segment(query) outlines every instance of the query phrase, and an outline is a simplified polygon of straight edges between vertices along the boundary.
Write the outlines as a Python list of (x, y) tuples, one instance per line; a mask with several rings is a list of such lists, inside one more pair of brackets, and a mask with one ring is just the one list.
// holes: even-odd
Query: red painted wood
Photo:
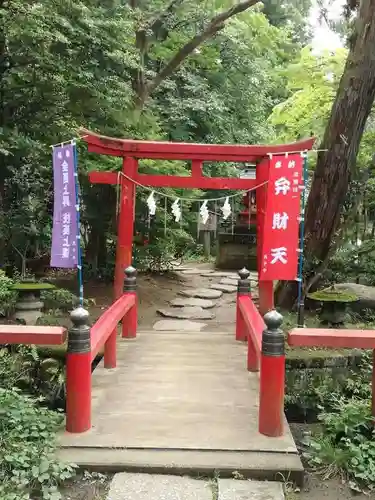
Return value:
[(292, 329), (288, 336), (288, 343), (292, 346), (326, 347), (337, 348), (352, 348), (375, 349), (375, 330), (323, 329), (301, 328)]
[(104, 345), (104, 367), (108, 369), (116, 368), (117, 362), (117, 328), (116, 326), (109, 336), (107, 340)]
[[(116, 251), (115, 277), (114, 288), (114, 297), (116, 301), (123, 293), (124, 279), (124, 271), (132, 262), (132, 252), (134, 225), (136, 188), (135, 184), (126, 178), (121, 177), (121, 183), (120, 208), (118, 220), (118, 227)], [(137, 169), (137, 161), (133, 158), (124, 158), (123, 165), (123, 173), (133, 179), (136, 177)]]
[(265, 314), (269, 311), (274, 309), (274, 294), (273, 281), (259, 281), (258, 285), (259, 291), (259, 310), (261, 315)]
[(191, 171), (192, 177), (195, 177), (200, 178), (202, 175), (202, 170), (203, 164), (202, 160), (195, 160), (195, 158), (192, 162)]
[(262, 334), (265, 327), (264, 321), (257, 308), (249, 296), (240, 296), (238, 299), (239, 308), (244, 322), (246, 326), (246, 330), (248, 342), (248, 346), (247, 361), (248, 371), (259, 371), (262, 339)]
[(105, 311), (91, 328), (91, 359), (93, 360), (101, 349), (117, 326), (120, 321), (135, 304), (135, 299), (133, 295), (128, 294), (124, 294)]
[(245, 341), (247, 338), (247, 327), (242, 315), (242, 312), (239, 305), (239, 298), (241, 297), (237, 297), (236, 314), (236, 341)]
[(67, 353), (66, 364), (66, 430), (71, 433), (81, 433), (91, 429), (91, 352), (86, 353)]
[[(182, 161), (197, 160), (202, 161), (202, 155), (193, 153), (188, 154), (184, 153), (180, 153), (144, 152), (139, 152), (125, 153), (121, 150), (117, 149), (107, 149), (103, 153), (103, 147), (88, 144), (88, 153), (104, 154), (108, 156), (123, 157), (131, 154), (132, 157), (139, 159), (171, 160)], [(220, 161), (225, 162), (229, 161), (244, 162), (254, 162), (260, 157), (257, 155), (251, 155), (245, 154), (236, 156), (235, 159), (229, 160), (228, 161), (227, 156), (222, 156), (216, 153), (205, 154), (204, 161)]]
[(66, 329), (62, 327), (44, 326), (7, 325), (0, 325), (0, 344), (14, 344), (37, 345), (60, 345), (64, 344), (67, 338), (67, 333)]
[[(247, 190), (257, 185), (256, 181), (252, 179), (224, 178), (194, 177), (171, 176), (163, 175), (155, 175), (138, 174), (130, 177), (135, 181), (145, 186), (154, 187), (162, 187), (185, 188), (190, 189), (194, 188), (209, 189), (232, 189)], [(123, 178), (119, 178), (118, 174), (114, 172), (89, 172), (89, 182), (99, 184), (109, 184), (116, 185), (119, 181), (123, 183)]]
[(129, 311), (127, 315), (123, 320), (122, 325), (122, 338), (135, 338), (137, 333), (137, 324), (138, 320), (137, 309), (137, 297), (135, 292), (125, 292), (124, 296), (125, 295), (130, 296), (134, 299), (134, 305)]
[(104, 154), (109, 150), (111, 151), (118, 150), (122, 156), (130, 155), (140, 157), (147, 158), (149, 153), (158, 153), (162, 155), (162, 158), (167, 159), (169, 154), (177, 154), (186, 155), (186, 159), (190, 159), (192, 154), (199, 155), (201, 160), (206, 160), (206, 155), (215, 155), (220, 156), (220, 161), (238, 161), (239, 156), (248, 158), (251, 156), (263, 157), (269, 153), (273, 154), (306, 150), (310, 150), (313, 146), (315, 139), (311, 138), (293, 143), (280, 145), (223, 145), (180, 143), (145, 141), (122, 139), (115, 138), (97, 135), (89, 131), (84, 131), (83, 140), (89, 144), (97, 147), (97, 152)]
[(285, 375), (285, 355), (279, 357), (261, 355), (260, 378), (260, 389), (259, 412), (259, 432), (264, 435), (271, 437), (278, 437), (283, 435), (284, 429), (284, 397)]

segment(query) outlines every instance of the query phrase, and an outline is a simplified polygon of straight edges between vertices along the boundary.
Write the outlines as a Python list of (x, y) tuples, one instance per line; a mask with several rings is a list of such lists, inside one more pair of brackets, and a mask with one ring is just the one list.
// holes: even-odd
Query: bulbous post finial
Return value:
[(79, 327), (83, 325), (87, 325), (89, 321), (89, 312), (81, 306), (79, 306), (71, 312), (70, 317), (74, 327)]
[(68, 332), (68, 352), (89, 352), (91, 348), (90, 341), (90, 333), (89, 316), (89, 312), (81, 306), (72, 311), (70, 317), (72, 325)]
[(249, 277), (250, 273), (245, 267), (239, 271), (238, 272), (240, 279), (238, 280), (237, 295), (239, 296), (246, 295), (250, 295), (251, 291), (251, 285)]
[(268, 330), (278, 330), (281, 326), (283, 321), (283, 317), (280, 313), (275, 310), (271, 310), (264, 315), (264, 321), (266, 324)]
[(281, 328), (283, 317), (280, 313), (275, 310), (271, 310), (265, 314), (264, 319), (265, 325), (266, 323), (266, 328), (263, 333), (262, 340), (262, 354), (266, 356), (280, 356), (284, 355), (285, 351), (285, 342), (283, 330)]
[(131, 266), (130, 266), (125, 269), (124, 292), (135, 292), (137, 289), (137, 279), (136, 281), (137, 272), (135, 268)]
[(238, 275), (239, 274), (241, 280), (245, 280), (249, 278), (250, 274), (250, 270), (249, 272), (245, 267), (238, 271)]

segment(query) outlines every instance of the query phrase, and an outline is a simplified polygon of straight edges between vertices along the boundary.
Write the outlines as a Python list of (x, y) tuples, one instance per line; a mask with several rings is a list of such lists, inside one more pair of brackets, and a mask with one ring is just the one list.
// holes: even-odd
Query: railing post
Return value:
[(135, 303), (133, 307), (129, 310), (125, 318), (123, 318), (122, 325), (122, 338), (135, 338), (137, 331), (137, 321), (138, 323), (137, 314), (137, 282), (136, 278), (137, 272), (132, 266), (125, 269), (124, 294), (133, 295), (135, 299)]
[(116, 326), (110, 335), (104, 345), (104, 368), (109, 369), (116, 368), (117, 360), (117, 328)]
[(284, 428), (284, 397), (285, 375), (285, 344), (283, 331), (280, 329), (284, 317), (275, 310), (273, 310), (264, 315), (266, 327), (263, 333), (262, 340), (262, 347), (260, 373), (259, 432), (267, 436), (274, 437), (282, 436)]
[(68, 343), (66, 363), (66, 431), (73, 433), (81, 433), (91, 429), (91, 347), (90, 336), (89, 315), (88, 311), (81, 307), (72, 311), (71, 316), (72, 326), (68, 332)]
[(249, 277), (251, 273), (245, 268), (244, 268), (238, 272), (240, 279), (238, 280), (237, 293), (236, 316), (236, 341), (245, 341), (247, 337), (246, 326), (239, 306), (240, 296), (250, 296), (251, 292), (251, 286)]

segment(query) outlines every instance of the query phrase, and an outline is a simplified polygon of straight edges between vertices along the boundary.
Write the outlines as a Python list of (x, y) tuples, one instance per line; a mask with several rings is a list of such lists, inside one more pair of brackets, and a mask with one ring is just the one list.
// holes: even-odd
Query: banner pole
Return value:
[(307, 173), (307, 153), (304, 153), (303, 172), (303, 186), (301, 210), (300, 225), (300, 240), (299, 259), (298, 282), (298, 323), (298, 327), (303, 328), (304, 326), (304, 308), (303, 285), (303, 271), (304, 253), (303, 255), (304, 247), (304, 240), (305, 226), (304, 219), (305, 213), (306, 195)]
[(75, 142), (73, 143), (74, 151), (74, 172), (76, 203), (76, 212), (77, 234), (77, 266), (78, 274), (79, 296), (79, 303), (83, 308), (84, 297), (83, 280), (82, 257), (81, 241), (80, 224), (80, 199), (79, 192), (78, 169), (78, 157), (77, 146)]

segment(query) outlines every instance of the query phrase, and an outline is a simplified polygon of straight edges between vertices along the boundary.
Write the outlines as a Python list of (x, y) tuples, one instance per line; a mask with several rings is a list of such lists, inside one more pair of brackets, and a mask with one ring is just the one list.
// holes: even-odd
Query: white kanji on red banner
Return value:
[(280, 262), (283, 264), (287, 264), (288, 260), (287, 259), (287, 248), (285, 247), (281, 247), (277, 248), (272, 248), (271, 251), (271, 255), (272, 259), (270, 263), (271, 265)]
[(285, 195), (289, 192), (290, 188), (290, 181), (284, 177), (281, 177), (275, 181), (275, 194), (277, 195), (281, 194)]
[(286, 212), (281, 213), (277, 212), (273, 214), (273, 218), (272, 227), (274, 229), (281, 229), (286, 230), (287, 228), (289, 216)]

